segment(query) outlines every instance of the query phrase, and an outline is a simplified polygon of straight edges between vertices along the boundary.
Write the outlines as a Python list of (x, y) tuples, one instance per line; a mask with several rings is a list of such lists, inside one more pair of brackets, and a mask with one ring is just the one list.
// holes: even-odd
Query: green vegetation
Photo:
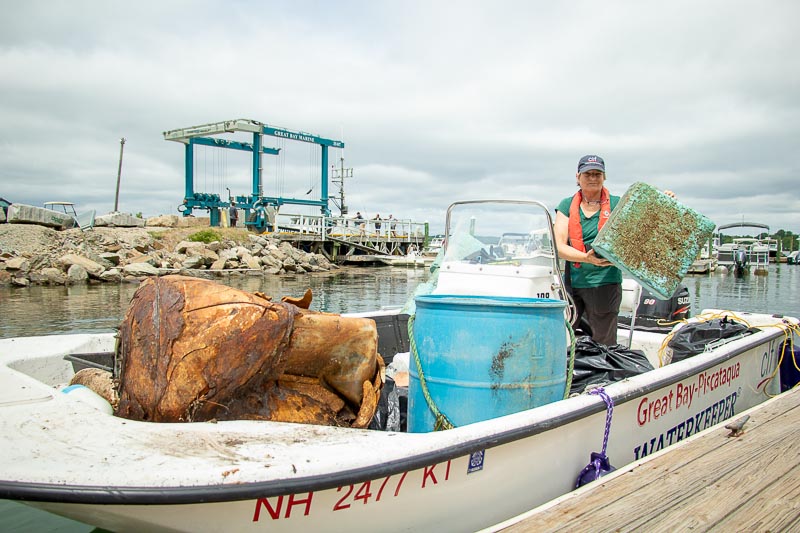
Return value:
[(221, 241), (222, 239), (221, 235), (217, 231), (210, 229), (205, 229), (189, 236), (187, 240), (194, 242), (201, 242), (207, 244), (216, 241)]

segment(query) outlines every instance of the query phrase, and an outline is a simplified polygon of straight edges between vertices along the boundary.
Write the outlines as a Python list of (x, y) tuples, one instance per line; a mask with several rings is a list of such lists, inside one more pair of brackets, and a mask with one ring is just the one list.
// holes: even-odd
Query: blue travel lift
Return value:
[[(284, 204), (319, 206), (323, 215), (330, 215), (328, 204), (328, 147), (345, 148), (342, 141), (323, 138), (307, 133), (272, 127), (258, 121), (247, 119), (236, 119), (162, 132), (166, 140), (185, 143), (185, 197), (179, 209), (186, 216), (191, 216), (193, 209), (208, 209), (210, 216), (210, 226), (220, 226), (220, 210), (230, 206), (230, 201), (223, 200), (217, 193), (194, 192), (194, 145), (217, 147), (252, 152), (252, 190), (249, 196), (235, 196), (234, 201), (237, 208), (246, 210), (246, 226), (255, 231), (262, 232), (272, 225), (277, 210)], [(267, 135), (295, 141), (318, 144), (321, 148), (320, 200), (263, 196), (261, 153), (278, 155), (281, 150), (262, 146), (262, 135)], [(252, 132), (253, 143), (247, 143), (216, 138), (206, 136), (235, 132)]]

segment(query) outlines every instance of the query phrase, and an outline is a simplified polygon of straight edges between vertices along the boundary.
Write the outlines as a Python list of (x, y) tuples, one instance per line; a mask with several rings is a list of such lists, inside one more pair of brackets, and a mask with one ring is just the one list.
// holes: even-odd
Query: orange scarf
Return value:
[[(570, 246), (582, 252), (586, 252), (586, 248), (583, 241), (583, 235), (580, 217), (580, 205), (583, 198), (582, 191), (578, 190), (572, 199), (569, 212), (569, 226), (568, 224)], [(602, 228), (610, 216), (610, 196), (607, 189), (603, 187), (601, 194), (598, 228), (598, 232)], [(572, 265), (576, 268), (580, 268), (581, 264), (576, 262)]]

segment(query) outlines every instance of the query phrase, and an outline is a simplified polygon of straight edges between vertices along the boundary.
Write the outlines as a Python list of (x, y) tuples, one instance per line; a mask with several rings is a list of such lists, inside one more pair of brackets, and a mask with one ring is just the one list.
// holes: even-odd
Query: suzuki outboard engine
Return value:
[(734, 273), (736, 277), (742, 277), (745, 273), (748, 267), (748, 256), (747, 251), (743, 248), (738, 248), (734, 253)]
[[(672, 322), (690, 317), (690, 295), (687, 287), (680, 284), (669, 300), (662, 300), (657, 298), (645, 288), (642, 289), (635, 322), (635, 330), (665, 333), (672, 331), (673, 325), (659, 325), (658, 321), (667, 322)], [(630, 316), (619, 316), (619, 327), (627, 330), (630, 326)]]

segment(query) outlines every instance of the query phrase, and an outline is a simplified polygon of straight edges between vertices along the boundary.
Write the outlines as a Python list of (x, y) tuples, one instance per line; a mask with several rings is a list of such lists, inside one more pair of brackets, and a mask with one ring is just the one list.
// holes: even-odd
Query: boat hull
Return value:
[[(605, 403), (595, 395), (583, 395), (511, 415), (431, 434), (407, 434), (263, 422), (157, 424), (127, 421), (103, 414), (52, 389), (69, 369), (53, 369), (65, 353), (105, 349), (114, 336), (78, 335), (24, 342), (19, 339), (0, 340), (0, 381), (5, 392), (0, 399), (0, 433), (4, 451), (0, 496), (114, 531), (249, 531), (346, 530), (350, 531), (397, 530), (475, 530), (498, 523), (570, 491), (592, 452), (601, 450), (606, 417)], [(784, 336), (779, 329), (766, 329), (700, 355), (606, 387), (615, 404), (607, 454), (615, 467), (623, 466), (732, 417), (781, 391), (775, 372)], [(660, 335), (642, 334), (644, 341), (654, 342)]]

